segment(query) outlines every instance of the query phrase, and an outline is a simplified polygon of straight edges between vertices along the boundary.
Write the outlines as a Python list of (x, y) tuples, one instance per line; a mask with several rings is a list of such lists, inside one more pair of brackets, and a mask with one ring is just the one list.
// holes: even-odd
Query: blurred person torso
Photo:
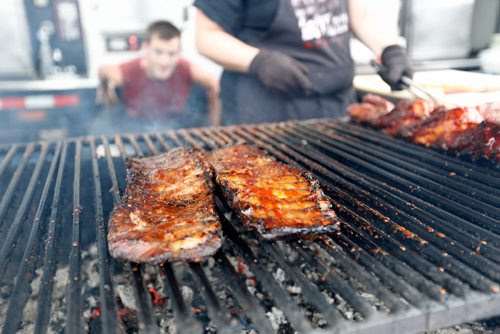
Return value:
[(308, 94), (292, 96), (271, 91), (251, 75), (225, 70), (221, 79), (221, 96), (223, 103), (222, 120), (224, 124), (271, 122), (293, 119), (302, 119), (324, 117), (339, 117), (345, 114), (346, 106), (353, 101), (352, 81), (354, 76), (354, 64), (350, 54), (349, 40), (350, 36), (347, 0), (257, 0), (249, 1), (219, 0), (215, 3), (208, 0), (196, 0), (195, 4), (229, 33), (248, 44), (260, 48), (279, 51), (298, 60), (307, 66), (313, 90)]

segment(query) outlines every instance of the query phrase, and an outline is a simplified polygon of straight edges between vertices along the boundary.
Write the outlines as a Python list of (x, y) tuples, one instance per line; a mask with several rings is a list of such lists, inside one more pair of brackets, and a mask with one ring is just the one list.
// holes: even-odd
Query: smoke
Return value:
[(154, 132), (185, 128), (199, 127), (211, 125), (208, 116), (207, 101), (205, 91), (200, 87), (195, 85), (192, 88), (185, 106), (180, 110), (173, 110), (166, 106), (164, 110), (152, 110), (140, 113), (135, 117), (130, 116), (131, 113), (128, 106), (121, 101), (111, 106), (99, 106), (95, 116), (88, 131), (89, 135), (111, 135), (123, 133), (131, 133)]

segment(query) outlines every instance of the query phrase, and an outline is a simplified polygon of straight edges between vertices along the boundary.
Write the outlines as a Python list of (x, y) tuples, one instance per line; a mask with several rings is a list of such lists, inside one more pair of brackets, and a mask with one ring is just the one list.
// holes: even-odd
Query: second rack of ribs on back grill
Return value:
[(109, 223), (108, 247), (112, 256), (124, 260), (134, 262), (158, 263), (166, 261), (197, 261), (214, 254), (221, 245), (221, 225), (214, 209), (213, 187), (211, 170), (203, 158), (202, 152), (195, 149), (178, 148), (163, 154), (147, 158), (129, 159), (127, 173), (127, 187), (123, 198), (112, 211)]
[(382, 116), (392, 111), (395, 107), (393, 103), (385, 99), (373, 94), (365, 94), (362, 99), (362, 103), (352, 104), (349, 106), (347, 111), (349, 116), (353, 118), (362, 123), (366, 123), (370, 124)]
[(364, 99), (362, 103), (349, 106), (350, 117), (361, 123), (368, 124), (376, 128), (380, 128), (383, 132), (392, 136), (403, 137), (417, 143), (438, 148), (459, 154), (466, 154), (475, 158), (483, 157), (494, 162), (500, 162), (500, 103), (491, 103), (473, 107), (449, 109), (443, 106), (434, 107), (431, 103), (419, 100), (400, 102), (390, 113), (377, 112), (382, 104), (379, 100), (370, 99)]
[(207, 155), (216, 175), (216, 181), (223, 191), (224, 197), (238, 216), (246, 229), (258, 231), (261, 236), (266, 239), (271, 239), (290, 235), (307, 234), (332, 231), (338, 228), (337, 218), (329, 200), (324, 194), (319, 185), (310, 175), (292, 167), (279, 162), (255, 146), (241, 145), (215, 150)]

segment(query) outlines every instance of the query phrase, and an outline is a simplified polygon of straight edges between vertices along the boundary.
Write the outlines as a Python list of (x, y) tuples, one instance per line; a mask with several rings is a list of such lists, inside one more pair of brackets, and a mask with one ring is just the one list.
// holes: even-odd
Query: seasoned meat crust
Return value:
[(421, 100), (409, 101), (402, 101), (391, 111), (387, 113), (382, 98), (376, 99), (370, 96), (363, 99), (363, 103), (354, 104), (349, 107), (349, 115), (355, 121), (381, 129), (384, 133), (396, 137), (402, 137), (419, 144), (434, 147), (461, 155), (467, 155), (475, 159), (481, 158), (490, 160), (494, 163), (500, 163), (500, 104), (494, 102), (473, 107), (447, 108), (443, 106), (435, 107), (433, 103)]
[(131, 262), (156, 264), (166, 261), (198, 261), (215, 253), (221, 247), (221, 224), (215, 212), (211, 169), (203, 159), (202, 152), (195, 149), (177, 148), (163, 154), (151, 157), (127, 159), (127, 187), (122, 199), (113, 210), (109, 221), (108, 246), (112, 257)]
[(311, 175), (277, 161), (263, 151), (254, 146), (246, 145), (241, 145), (220, 149), (206, 154), (216, 176), (216, 182), (221, 188), (226, 200), (238, 216), (246, 229), (258, 231), (263, 238), (270, 239), (300, 234), (301, 235), (332, 231), (338, 229), (338, 221), (328, 198), (324, 194), (317, 181), (313, 180)]

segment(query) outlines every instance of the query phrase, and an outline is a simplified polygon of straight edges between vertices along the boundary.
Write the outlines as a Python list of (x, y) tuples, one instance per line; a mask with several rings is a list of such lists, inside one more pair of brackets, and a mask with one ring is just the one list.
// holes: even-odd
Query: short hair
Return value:
[(181, 33), (179, 29), (174, 25), (167, 21), (162, 20), (156, 21), (151, 23), (148, 27), (146, 31), (146, 42), (150, 42), (154, 34), (163, 40), (169, 40), (176, 37), (180, 37)]

